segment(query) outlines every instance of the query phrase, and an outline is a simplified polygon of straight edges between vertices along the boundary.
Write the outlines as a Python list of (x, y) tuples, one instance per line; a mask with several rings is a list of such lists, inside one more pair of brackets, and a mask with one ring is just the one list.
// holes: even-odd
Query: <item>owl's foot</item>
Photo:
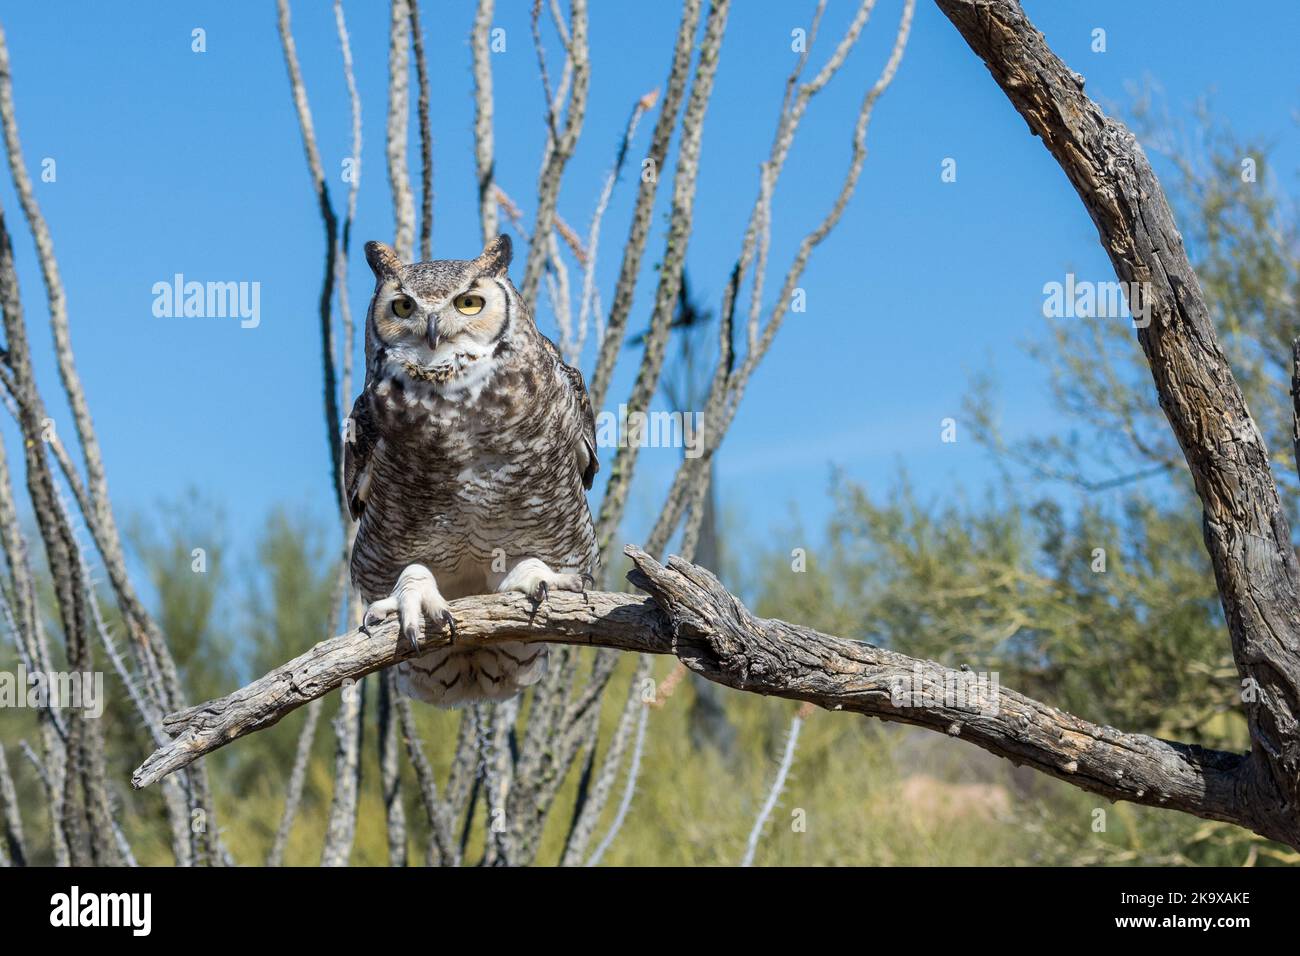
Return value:
[(594, 579), (588, 574), (555, 572), (539, 559), (529, 558), (522, 561), (509, 572), (496, 588), (498, 592), (518, 591), (527, 595), (534, 603), (539, 604), (546, 599), (550, 591), (568, 591), (581, 593), (585, 596), (588, 583), (594, 586)]
[(422, 623), (424, 617), (441, 627), (445, 627), (451, 636), (455, 638), (455, 627), (448, 603), (440, 593), (433, 575), (424, 565), (413, 564), (404, 569), (389, 597), (372, 603), (365, 613), (363, 625), (369, 627), (396, 611), (398, 615), (401, 634), (418, 650)]

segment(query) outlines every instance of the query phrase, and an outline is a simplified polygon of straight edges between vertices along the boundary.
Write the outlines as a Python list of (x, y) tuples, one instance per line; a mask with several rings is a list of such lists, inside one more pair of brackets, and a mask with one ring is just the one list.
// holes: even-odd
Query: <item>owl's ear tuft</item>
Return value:
[(397, 277), (402, 267), (402, 263), (396, 253), (390, 246), (378, 241), (367, 242), (364, 248), (366, 259), (377, 279), (381, 282), (387, 279)]
[(505, 274), (510, 264), (512, 257), (512, 242), (507, 234), (499, 234), (497, 238), (488, 243), (484, 250), (475, 261), (476, 271), (481, 274), (491, 277), (498, 277)]

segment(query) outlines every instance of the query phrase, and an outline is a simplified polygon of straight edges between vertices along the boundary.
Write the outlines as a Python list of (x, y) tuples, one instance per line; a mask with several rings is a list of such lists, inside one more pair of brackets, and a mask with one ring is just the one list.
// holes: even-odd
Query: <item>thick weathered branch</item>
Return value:
[(1097, 227), (1103, 245), (1120, 280), (1131, 284), (1150, 322), (1136, 333), (1150, 366), (1161, 405), (1183, 451), (1204, 509), (1203, 530), (1244, 691), (1242, 696), (1252, 741), (1251, 761), (1242, 781), (1255, 812), (1271, 817), (1265, 828), (1292, 845), (1300, 844), (1300, 571), (1287, 520), (1269, 467), (1269, 455), (1220, 344), (1208, 305), (1188, 258), (1163, 190), (1136, 138), (1122, 124), (1107, 117), (1083, 91), (1084, 79), (1057, 58), (1014, 0), (936, 0), (1070, 179)]
[[(994, 753), (1108, 798), (1179, 810), (1240, 825), (1296, 846), (1297, 842), (1268, 812), (1260, 813), (1243, 785), (1249, 758), (1096, 725), (1004, 688), (977, 701), (944, 690), (967, 684), (969, 673), (750, 613), (710, 572), (673, 557), (665, 567), (637, 548), (626, 549), (636, 566), (628, 578), (651, 597), (619, 593), (553, 594), (538, 608), (522, 595), (494, 595), (453, 601), (458, 643), (541, 641), (673, 655), (702, 677), (738, 690), (809, 702), (824, 709), (850, 711), (956, 735)], [(241, 736), (269, 727), (296, 708), (350, 681), (448, 642), (448, 636), (429, 628), (418, 651), (398, 636), (396, 621), (388, 620), (369, 632), (358, 630), (322, 643), (235, 693), (166, 717), (164, 727), (175, 739), (149, 757), (133, 774), (133, 786), (144, 787)]]

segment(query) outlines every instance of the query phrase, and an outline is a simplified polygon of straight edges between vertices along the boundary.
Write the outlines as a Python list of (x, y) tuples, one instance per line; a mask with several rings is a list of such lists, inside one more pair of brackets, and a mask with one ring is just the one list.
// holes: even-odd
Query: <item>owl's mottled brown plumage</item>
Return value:
[[(367, 382), (353, 409), (345, 452), (345, 492), (358, 528), (351, 559), (352, 580), (376, 615), (397, 610), (408, 639), (417, 638), (419, 614), (449, 625), (445, 600), (500, 590), (523, 590), (540, 601), (550, 589), (580, 589), (597, 564), (595, 535), (585, 495), (598, 468), (593, 411), (580, 373), (563, 362), (556, 347), (537, 330), (529, 310), (506, 275), (511, 243), (502, 235), (473, 260), (446, 260), (403, 265), (389, 247), (370, 242), (365, 251), (378, 281), (367, 321)], [(476, 649), (444, 648), (399, 665), (399, 687), (412, 696), (441, 705), (507, 697), (540, 678), (545, 669), (545, 645), (508, 644)]]

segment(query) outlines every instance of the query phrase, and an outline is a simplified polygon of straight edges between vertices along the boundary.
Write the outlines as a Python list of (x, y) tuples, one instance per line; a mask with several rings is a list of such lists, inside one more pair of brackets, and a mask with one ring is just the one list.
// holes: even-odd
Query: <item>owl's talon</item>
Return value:
[(419, 638), (420, 630), (418, 625), (414, 623), (409, 623), (403, 627), (403, 634), (409, 642), (415, 651), (419, 651)]
[(450, 614), (446, 600), (440, 594), (433, 574), (423, 565), (410, 565), (401, 573), (390, 597), (373, 603), (367, 611), (364, 620), (369, 623), (378, 615), (380, 619), (397, 610), (400, 635), (409, 642), (415, 651), (419, 651), (421, 634), (425, 620), (443, 623)]
[(456, 626), (453, 616), (449, 610), (443, 610), (440, 620), (443, 626), (447, 631), (451, 640), (455, 640), (457, 636)]
[(398, 603), (396, 597), (390, 597), (371, 603), (363, 616), (362, 629), (367, 631), (371, 627), (381, 622), (392, 613), (398, 609)]
[(584, 583), (591, 576), (577, 573), (555, 572), (539, 559), (529, 558), (517, 563), (496, 587), (498, 592), (518, 591), (526, 595), (534, 605), (534, 611), (547, 600), (552, 591), (566, 591), (585, 594)]

